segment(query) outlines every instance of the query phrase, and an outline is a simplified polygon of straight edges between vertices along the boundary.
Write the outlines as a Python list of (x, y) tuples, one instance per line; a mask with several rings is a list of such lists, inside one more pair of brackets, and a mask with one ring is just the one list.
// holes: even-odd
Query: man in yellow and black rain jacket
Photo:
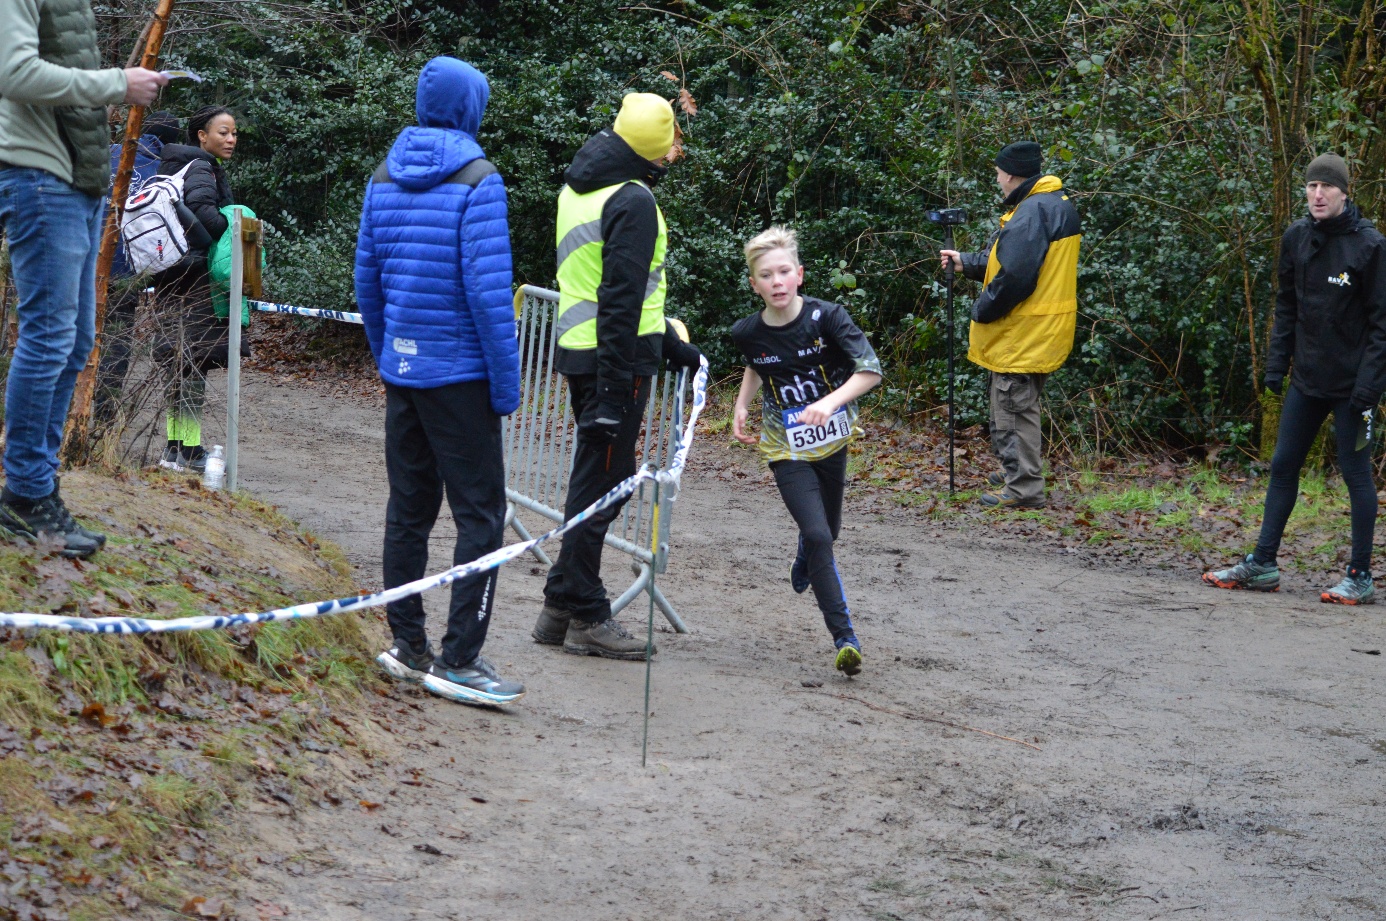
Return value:
[(989, 476), (991, 484), (1005, 488), (979, 498), (985, 506), (1036, 508), (1045, 505), (1040, 418), (1041, 393), (1048, 375), (1062, 366), (1072, 348), (1076, 327), (1077, 271), (1082, 221), (1057, 176), (1041, 174), (1042, 155), (1038, 143), (1023, 141), (1006, 145), (995, 159), (998, 183), (1005, 195), (1000, 226), (986, 251), (964, 254), (949, 250), (940, 253), (968, 278), (983, 281), (984, 289), (973, 306), (968, 359), (990, 371), (990, 425), (993, 447), (1005, 472)]

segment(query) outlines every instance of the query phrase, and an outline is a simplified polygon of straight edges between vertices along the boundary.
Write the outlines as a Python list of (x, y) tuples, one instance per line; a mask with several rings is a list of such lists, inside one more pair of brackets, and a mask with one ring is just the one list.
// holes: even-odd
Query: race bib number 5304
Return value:
[(850, 436), (851, 428), (846, 409), (840, 409), (830, 417), (824, 425), (809, 425), (801, 422), (800, 417), (805, 407), (798, 407), (782, 411), (787, 439), (793, 450), (806, 450), (837, 442)]

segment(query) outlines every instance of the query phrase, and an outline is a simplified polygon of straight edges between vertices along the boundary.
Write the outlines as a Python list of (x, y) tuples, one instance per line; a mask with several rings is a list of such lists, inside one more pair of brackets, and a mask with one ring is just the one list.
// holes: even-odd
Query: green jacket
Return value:
[[(257, 217), (253, 210), (243, 205), (227, 205), (219, 210), (228, 222), (227, 229), (215, 243), (208, 253), (208, 269), (211, 285), (211, 301), (215, 315), (223, 319), (229, 317), (229, 293), (232, 268), (232, 248), (235, 208), (241, 208), (244, 218), (252, 219)], [(249, 299), (242, 297), (242, 326), (248, 326), (250, 319)], [(261, 265), (262, 273), (267, 263), (263, 247), (261, 253)]]
[(127, 84), (121, 68), (98, 69), (100, 60), (94, 17), (88, 0), (3, 0), (0, 4), (0, 164), (44, 170), (90, 195), (103, 195), (109, 184), (109, 137), (105, 106), (122, 102)]

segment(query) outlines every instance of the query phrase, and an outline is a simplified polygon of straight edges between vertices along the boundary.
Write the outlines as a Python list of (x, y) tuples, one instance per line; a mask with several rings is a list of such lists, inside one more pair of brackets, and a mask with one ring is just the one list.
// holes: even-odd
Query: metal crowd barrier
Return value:
[[(516, 291), (515, 302), (521, 363), (521, 400), (519, 409), (506, 419), (503, 432), (507, 473), (507, 524), (526, 542), (532, 538), (517, 514), (522, 509), (561, 524), (576, 441), (576, 428), (564, 379), (555, 369), (557, 334), (554, 322), (559, 293), (525, 284)], [(643, 592), (648, 592), (676, 632), (690, 632), (651, 576), (667, 571), (671, 519), (677, 493), (677, 482), (663, 487), (657, 512), (654, 500), (655, 483), (645, 480), (607, 531), (605, 545), (630, 556), (635, 580), (612, 604), (613, 613), (620, 611)], [(637, 444), (638, 462), (663, 471), (675, 454), (691, 398), (688, 373), (665, 371), (652, 380), (643, 436)], [(531, 551), (543, 564), (552, 565), (548, 556), (537, 546)]]

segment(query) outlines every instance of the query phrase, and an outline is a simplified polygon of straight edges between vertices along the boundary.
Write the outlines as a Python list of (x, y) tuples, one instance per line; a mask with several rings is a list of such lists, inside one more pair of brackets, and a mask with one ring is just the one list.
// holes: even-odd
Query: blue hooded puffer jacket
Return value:
[(513, 412), (519, 405), (519, 362), (511, 287), (512, 269), (505, 188), (501, 177), (493, 171), (472, 186), (455, 174), (485, 154), (474, 139), (490, 96), (487, 81), (477, 69), (452, 57), (431, 59), (420, 75), (416, 97), (417, 126), (403, 131), (367, 188), (359, 229), (355, 275), (356, 296), (368, 339), (382, 378), (388, 383), (409, 388), (432, 388), (465, 381), (489, 380), (491, 407), (501, 416)]

